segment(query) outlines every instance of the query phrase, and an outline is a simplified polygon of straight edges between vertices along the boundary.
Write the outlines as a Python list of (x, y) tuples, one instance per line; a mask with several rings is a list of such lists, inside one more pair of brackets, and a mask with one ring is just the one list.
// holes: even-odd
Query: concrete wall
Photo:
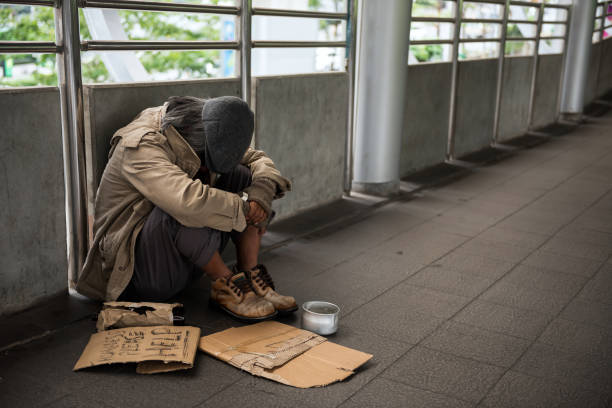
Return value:
[[(402, 148), (400, 162), (400, 176), (404, 177), (411, 173), (444, 161), (447, 147), (449, 106), (452, 63), (433, 63), (429, 64), (409, 65), (407, 71), (406, 102), (402, 140)], [(439, 92), (431, 92), (435, 89)]]
[(348, 109), (348, 82), (346, 73), (323, 73), (305, 75), (260, 77), (255, 79), (256, 146), (264, 150), (273, 160), (282, 173), (293, 182), (293, 190), (286, 197), (273, 203), (278, 219), (290, 216), (302, 210), (321, 205), (341, 197), (343, 190), (343, 172), (344, 150)]
[(603, 48), (602, 58), (600, 68), (598, 88), (599, 91), (596, 96), (601, 96), (606, 93), (612, 90), (612, 39), (609, 38), (600, 43)]
[(528, 122), (530, 90), (533, 68), (533, 57), (506, 57), (504, 65), (504, 73), (502, 85), (502, 95), (499, 130), (499, 140), (501, 141), (510, 139), (524, 134), (528, 128)]
[(86, 158), (87, 165), (89, 213), (92, 215), (95, 192), (107, 161), (110, 139), (116, 130), (130, 122), (139, 112), (148, 107), (162, 105), (169, 96), (187, 95), (201, 97), (213, 97), (225, 95), (239, 95), (240, 85), (238, 79), (230, 79), (219, 79), (141, 83), (92, 84), (84, 86), (85, 128)]
[(598, 81), (599, 76), (600, 72), (600, 62), (602, 59), (601, 51), (602, 51), (602, 43), (597, 43), (592, 45), (592, 46), (589, 64), (589, 68), (586, 86), (585, 87), (585, 98), (584, 96), (585, 105), (587, 105), (591, 102), (596, 99), (600, 91)]
[(557, 120), (558, 102), (559, 88), (562, 71), (563, 59), (561, 54), (554, 54), (552, 55), (541, 55), (539, 59), (536, 87), (535, 92), (533, 118), (533, 127), (536, 128), (545, 126), (555, 122)]
[(0, 149), (0, 186), (1, 192), (0, 223), (0, 315), (23, 309), (47, 297), (67, 290), (67, 278), (65, 209), (59, 93), (56, 87), (0, 89), (0, 111), (2, 115), (2, 143)]
[(459, 157), (472, 152), (477, 151), (489, 145), (492, 137), (493, 131), (498, 63), (497, 59), (460, 61), (459, 70), (457, 92), (456, 128), (455, 135), (455, 156)]

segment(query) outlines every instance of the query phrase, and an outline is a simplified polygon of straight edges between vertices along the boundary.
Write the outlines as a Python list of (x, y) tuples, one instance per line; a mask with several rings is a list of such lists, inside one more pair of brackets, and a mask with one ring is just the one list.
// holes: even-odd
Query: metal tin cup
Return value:
[(329, 335), (334, 333), (338, 330), (338, 325), (340, 308), (335, 304), (323, 301), (311, 301), (303, 303), (302, 307), (303, 311), (302, 316), (302, 328), (316, 333), (320, 335)]

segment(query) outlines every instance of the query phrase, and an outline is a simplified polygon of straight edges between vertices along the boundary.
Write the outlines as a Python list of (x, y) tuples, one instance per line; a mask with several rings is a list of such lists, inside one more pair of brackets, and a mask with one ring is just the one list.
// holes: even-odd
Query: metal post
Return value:
[(450, 101), (449, 118), (448, 129), (447, 148), (446, 157), (448, 161), (454, 159), (454, 142), (456, 122), (456, 108), (457, 98), (458, 76), (458, 71), (459, 65), (458, 58), (460, 38), (463, 4), (463, 0), (457, 0), (455, 14), (453, 45), (452, 64)]
[(558, 121), (560, 115), (561, 109), (561, 97), (562, 93), (564, 76), (567, 69), (567, 60), (566, 56), (567, 54), (570, 25), (572, 9), (571, 6), (566, 9), (565, 32), (563, 41), (562, 60), (563, 58), (561, 74), (559, 79), (557, 96), (556, 117)]
[(497, 82), (496, 93), (496, 99), (494, 121), (494, 130), (492, 140), (493, 144), (497, 143), (499, 137), (499, 133), (501, 109), (501, 105), (503, 89), (503, 82), (505, 58), (505, 47), (507, 35), (507, 25), (509, 16), (510, 0), (506, 0), (504, 10), (500, 43), (498, 62)]
[(68, 270), (68, 278), (69, 288), (74, 288), (85, 259), (88, 246), (86, 197), (86, 179), (84, 155), (83, 126), (83, 104), (78, 11), (78, 0), (63, 0), (55, 10), (56, 30), (56, 41), (63, 51), (57, 55), (61, 113), (66, 211)]
[(240, 21), (240, 68), (241, 90), (241, 98), (249, 104), (251, 104), (251, 21), (252, 17), (251, 8), (251, 0), (241, 0)]
[(535, 47), (534, 51), (533, 60), (532, 75), (530, 89), (530, 95), (528, 111), (528, 117), (527, 122), (529, 131), (532, 127), (535, 98), (536, 87), (537, 81), (537, 74), (539, 63), (539, 49), (545, 6), (544, 2), (539, 6), (536, 34)]
[(411, 17), (411, 1), (399, 0), (369, 1), (365, 0), (361, 8), (360, 19), (357, 88), (358, 96), (355, 117), (355, 142), (354, 146), (355, 158), (353, 189), (359, 191), (376, 195), (389, 195), (399, 191), (400, 181), (399, 174), (406, 91), (406, 78), (410, 32), (408, 22)]
[(357, 19), (358, 17), (356, 4), (357, 0), (348, 0), (347, 9), (347, 21), (346, 26), (347, 36), (347, 48), (348, 56), (347, 63), (348, 85), (348, 108), (347, 131), (345, 145), (344, 182), (344, 191), (347, 196), (350, 196), (353, 176), (352, 172), (353, 168), (353, 145), (355, 96), (355, 70), (356, 44)]
[(567, 53), (565, 57), (566, 67), (563, 77), (563, 82), (561, 100), (561, 114), (570, 120), (579, 119), (583, 112), (585, 91), (588, 75), (593, 32), (593, 24), (595, 16), (595, 9), (596, 1), (575, 1), (572, 8), (572, 14), (569, 29), (569, 34), (567, 48)]

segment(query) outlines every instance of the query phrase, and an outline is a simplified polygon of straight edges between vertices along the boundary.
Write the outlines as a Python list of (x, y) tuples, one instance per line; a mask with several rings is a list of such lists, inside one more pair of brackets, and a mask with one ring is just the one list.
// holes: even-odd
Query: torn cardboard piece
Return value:
[(183, 306), (179, 303), (168, 304), (166, 303), (148, 303), (144, 302), (140, 303), (130, 302), (105, 302), (102, 309), (98, 315), (98, 319), (96, 327), (98, 331), (127, 327), (157, 326), (160, 325), (173, 325), (174, 320), (173, 309)]
[(217, 358), (254, 375), (261, 376), (293, 387), (306, 388), (323, 386), (346, 379), (359, 367), (370, 359), (372, 355), (335, 344), (316, 334), (273, 321), (269, 321), (243, 327), (230, 329), (200, 338), (199, 348)]
[(200, 335), (200, 329), (196, 327), (184, 326), (155, 326), (153, 327), (132, 327), (99, 332), (92, 335), (85, 349), (74, 367), (75, 371), (89, 367), (108, 364), (123, 363), (140, 363), (136, 372), (143, 374), (151, 374), (192, 368), (193, 366)]

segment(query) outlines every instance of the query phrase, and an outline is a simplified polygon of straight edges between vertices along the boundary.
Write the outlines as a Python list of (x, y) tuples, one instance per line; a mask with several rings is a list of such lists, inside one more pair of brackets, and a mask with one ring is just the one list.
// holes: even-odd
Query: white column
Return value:
[(356, 98), (356, 126), (354, 152), (354, 167), (353, 190), (380, 195), (393, 194), (399, 190), (399, 166), (404, 108), (404, 101), (410, 29), (410, 21), (412, 0), (384, 0), (370, 1), (366, 0), (361, 3), (358, 31)]
[(564, 75), (563, 75), (560, 110), (562, 115), (578, 115), (583, 112), (584, 104), (584, 97), (589, 68), (590, 56), (592, 45), (592, 35), (594, 23), (596, 0), (574, 0), (569, 31)]

